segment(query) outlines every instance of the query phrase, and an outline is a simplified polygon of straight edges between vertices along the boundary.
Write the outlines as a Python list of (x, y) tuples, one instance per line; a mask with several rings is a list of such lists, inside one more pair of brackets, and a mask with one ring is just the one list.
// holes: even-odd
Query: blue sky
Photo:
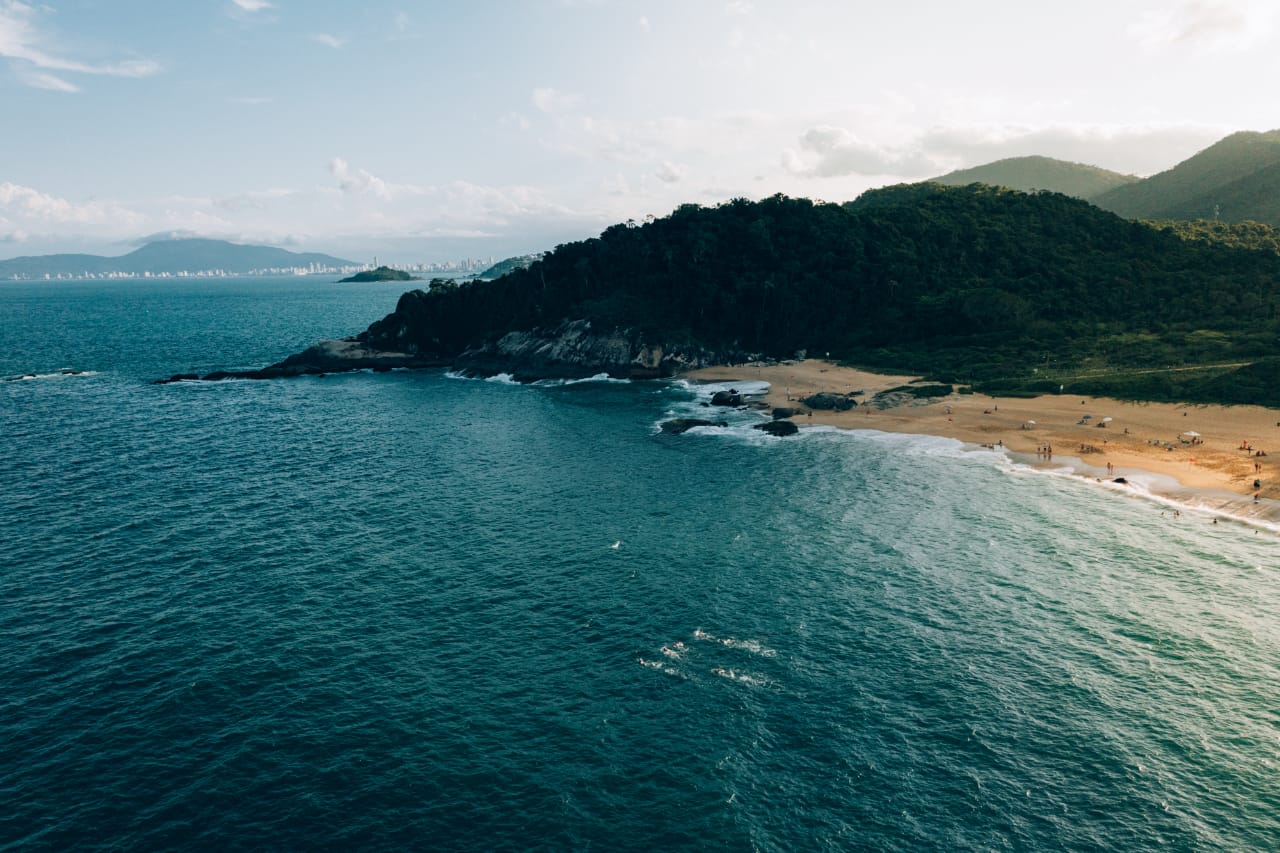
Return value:
[(1004, 157), (1038, 153), (1138, 174), (1159, 172), (1232, 131), (1280, 128), (1271, 88), (1280, 75), (1280, 14), (1271, 0), (1079, 0), (1070, 4), (1009, 0), (859, 2), (855, 0), (475, 0), (459, 3), (302, 0), (0, 0), (0, 258), (67, 250), (122, 254), (150, 235), (179, 233), (407, 261), (514, 255), (593, 235), (615, 221), (669, 213), (676, 205), (783, 193), (839, 201), (875, 186), (924, 178)]

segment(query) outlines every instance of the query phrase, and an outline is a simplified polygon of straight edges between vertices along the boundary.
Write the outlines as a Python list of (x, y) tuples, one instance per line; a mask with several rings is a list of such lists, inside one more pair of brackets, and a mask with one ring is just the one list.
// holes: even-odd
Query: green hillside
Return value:
[(1045, 190), (1085, 199), (1139, 180), (1136, 176), (1122, 174), (1094, 166), (1039, 156), (1028, 156), (1004, 159), (972, 168), (955, 171), (933, 180), (943, 185), (962, 186), (974, 183), (981, 183), (1025, 191)]
[(524, 255), (509, 257), (494, 264), (482, 272), (478, 277), (486, 279), (498, 278), (517, 269), (526, 268), (543, 257), (545, 253), (535, 253)]
[[(372, 325), (361, 338), (379, 347), (452, 358), (467, 347), (514, 330), (553, 326), (566, 319), (587, 319), (600, 328), (635, 328), (654, 341), (695, 342), (724, 351), (787, 357), (799, 350), (830, 353), (862, 365), (914, 371), (1003, 391), (1067, 387), (1151, 398), (1223, 398), (1222, 386), (1201, 385), (1238, 365), (1273, 358), (1280, 350), (1280, 259), (1275, 253), (1181, 238), (1175, 231), (1124, 219), (1058, 193), (1027, 194), (983, 186), (953, 188), (917, 183), (872, 191), (844, 206), (776, 196), (756, 203), (738, 199), (712, 208), (689, 205), (641, 227), (612, 226), (598, 238), (560, 246), (541, 261), (496, 280), (444, 285), (403, 295), (395, 313)], [(1212, 366), (1205, 370), (1169, 372), (1169, 367)], [(1278, 386), (1266, 402), (1280, 404)]]
[(391, 281), (414, 281), (422, 279), (412, 276), (408, 272), (383, 265), (373, 270), (362, 271), (348, 277), (340, 279), (338, 283), (361, 283)]
[(1150, 219), (1218, 219), (1229, 222), (1259, 221), (1280, 227), (1280, 129), (1264, 133), (1242, 132), (1227, 137), (1171, 169), (1141, 181), (1108, 191), (1091, 199), (1098, 206), (1126, 217)]

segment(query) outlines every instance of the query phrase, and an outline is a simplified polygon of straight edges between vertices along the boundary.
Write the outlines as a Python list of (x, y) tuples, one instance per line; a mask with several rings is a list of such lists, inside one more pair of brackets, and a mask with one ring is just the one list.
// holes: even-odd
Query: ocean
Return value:
[(730, 428), (659, 434), (663, 418), (698, 415), (713, 388), (677, 382), (515, 384), (432, 371), (346, 374), (275, 381), (149, 384), (175, 373), (264, 366), (321, 338), (353, 334), (392, 309), (403, 284), (337, 285), (324, 278), (0, 284), (0, 377), (0, 413), (0, 849), (723, 850), (1273, 850), (1280, 846), (1280, 552), (1276, 533), (1043, 472), (999, 453), (938, 438), (818, 429), (780, 440), (750, 429), (758, 414), (733, 413)]

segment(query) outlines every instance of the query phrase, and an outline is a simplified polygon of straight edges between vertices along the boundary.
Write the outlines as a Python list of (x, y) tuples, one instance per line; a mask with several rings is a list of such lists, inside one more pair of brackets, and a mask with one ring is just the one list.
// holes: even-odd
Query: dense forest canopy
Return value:
[[(1016, 391), (1064, 379), (1096, 388), (1109, 368), (1164, 370), (1172, 366), (1253, 363), (1276, 355), (1280, 332), (1280, 262), (1270, 230), (1215, 232), (1129, 221), (1056, 192), (1026, 193), (980, 185), (913, 184), (874, 190), (843, 206), (777, 196), (756, 202), (737, 199), (714, 207), (684, 205), (663, 219), (612, 226), (595, 239), (563, 245), (533, 265), (488, 282), (442, 283), (403, 296), (397, 311), (365, 332), (368, 340), (447, 356), (511, 330), (551, 326), (567, 319), (588, 319), (601, 326), (638, 329), (651, 340), (698, 343), (786, 358), (800, 350), (826, 353), (867, 366), (909, 370)], [(1166, 392), (1146, 387), (1146, 396), (1199, 395), (1182, 377)]]

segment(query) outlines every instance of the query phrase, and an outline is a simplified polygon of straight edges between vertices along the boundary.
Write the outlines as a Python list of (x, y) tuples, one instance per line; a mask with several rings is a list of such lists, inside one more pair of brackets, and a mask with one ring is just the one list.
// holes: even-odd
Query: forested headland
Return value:
[(360, 336), (368, 343), (447, 358), (506, 333), (586, 318), (597, 328), (628, 328), (654, 340), (785, 358), (805, 351), (875, 368), (914, 372), (1000, 394), (1067, 391), (1133, 398), (1280, 405), (1280, 262), (1275, 231), (1266, 226), (1200, 227), (1128, 220), (1058, 193), (1025, 193), (982, 185), (913, 184), (874, 190), (845, 205), (776, 196), (756, 202), (738, 199), (712, 207), (684, 205), (663, 219), (615, 225), (594, 239), (562, 245), (533, 264), (491, 281), (433, 282), (430, 290), (406, 293), (393, 313)]

